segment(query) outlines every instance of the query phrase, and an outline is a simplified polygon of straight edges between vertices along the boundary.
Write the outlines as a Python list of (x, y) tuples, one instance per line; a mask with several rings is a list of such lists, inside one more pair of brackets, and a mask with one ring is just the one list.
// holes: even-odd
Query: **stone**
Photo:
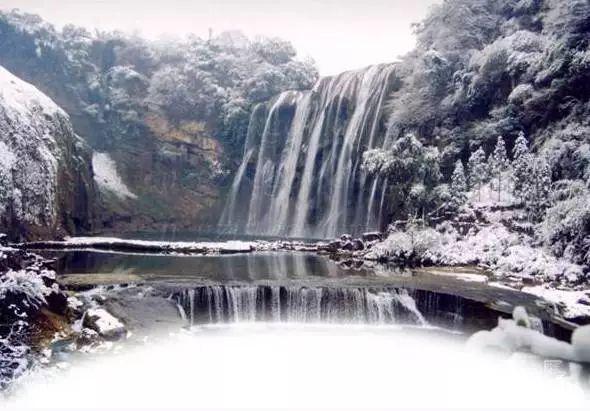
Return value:
[(354, 239), (352, 242), (354, 251), (360, 251), (365, 249), (365, 245), (363, 241), (360, 239)]
[(346, 241), (342, 246), (341, 248), (342, 250), (351, 251), (355, 251), (354, 245), (353, 241)]
[(88, 310), (87, 310), (84, 317), (83, 326), (91, 329), (97, 332), (102, 337), (107, 340), (116, 340), (120, 339), (126, 335), (126, 329), (123, 323), (116, 318), (103, 308), (93, 308)]
[(341, 234), (340, 240), (343, 242), (350, 241), (352, 240), (352, 236), (349, 234), (343, 234), (342, 236)]
[(383, 237), (382, 233), (378, 232), (365, 232), (367, 233), (363, 233), (361, 237), (364, 242), (368, 242), (381, 241)]

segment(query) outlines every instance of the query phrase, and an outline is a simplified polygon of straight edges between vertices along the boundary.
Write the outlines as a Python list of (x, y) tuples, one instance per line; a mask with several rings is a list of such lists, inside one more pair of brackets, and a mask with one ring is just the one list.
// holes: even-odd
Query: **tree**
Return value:
[(530, 181), (525, 190), (525, 208), (529, 217), (533, 221), (538, 222), (543, 218), (545, 211), (550, 205), (551, 181), (551, 170), (547, 161), (544, 157), (538, 158), (531, 156), (532, 162), (530, 169), (531, 173)]
[(528, 144), (523, 132), (520, 132), (512, 151), (513, 157), (512, 167), (513, 171), (512, 175), (514, 196), (519, 199), (520, 202), (524, 202), (525, 194), (525, 189), (528, 187), (531, 174), (530, 168), (533, 162), (528, 146)]
[(507, 152), (503, 138), (499, 135), (494, 151), (490, 160), (490, 170), (492, 174), (493, 178), (495, 178), (497, 182), (498, 200), (499, 202), (501, 200), (502, 180), (502, 175), (506, 170), (509, 164), (507, 156)]
[(409, 216), (425, 215), (426, 209), (432, 206), (435, 199), (433, 188), (437, 185), (440, 179), (440, 153), (436, 147), (426, 147), (412, 134), (406, 134), (395, 141), (390, 150), (376, 149), (366, 151), (363, 155), (362, 168), (370, 174), (378, 174), (388, 179), (391, 188), (392, 200), (399, 202), (399, 209)]
[(465, 174), (463, 164), (461, 160), (457, 160), (452, 176), (451, 181), (451, 190), (452, 202), (456, 207), (460, 206), (466, 202), (467, 198), (466, 191), (467, 193), (467, 183)]
[(470, 188), (478, 190), (478, 197), (481, 201), (481, 187), (483, 183), (487, 180), (487, 176), (486, 157), (484, 150), (480, 147), (479, 149), (472, 153), (468, 161), (468, 166), (469, 180)]

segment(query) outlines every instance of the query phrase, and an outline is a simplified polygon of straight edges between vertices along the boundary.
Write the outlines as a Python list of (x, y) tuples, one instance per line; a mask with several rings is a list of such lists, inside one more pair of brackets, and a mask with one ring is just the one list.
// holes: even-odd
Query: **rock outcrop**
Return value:
[(83, 143), (75, 134), (67, 114), (48, 97), (33, 86), (21, 80), (0, 66), (0, 232), (6, 232), (11, 239), (34, 239), (60, 236), (66, 234), (74, 234), (88, 230), (92, 224), (93, 216), (94, 186), (89, 152)]

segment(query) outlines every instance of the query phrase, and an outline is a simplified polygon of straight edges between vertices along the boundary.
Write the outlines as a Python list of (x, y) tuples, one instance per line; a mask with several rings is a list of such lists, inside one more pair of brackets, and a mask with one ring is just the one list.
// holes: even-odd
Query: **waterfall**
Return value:
[[(334, 323), (381, 324), (398, 324), (427, 325), (428, 322), (421, 310), (438, 315), (445, 313), (447, 300), (436, 300), (425, 292), (412, 293), (406, 289), (350, 287), (265, 286), (249, 285), (237, 286), (211, 285), (182, 291), (175, 294), (173, 298), (188, 314), (189, 324), (231, 322), (252, 322), (257, 321), (315, 323), (323, 322)], [(461, 312), (461, 306), (456, 306), (450, 315), (453, 319), (457, 318), (456, 312)]]
[[(292, 91), (284, 92), (267, 104), (265, 110), (258, 107), (249, 120), (257, 126), (249, 126), (246, 146), (241, 163), (235, 175), (219, 225), (231, 229), (235, 232), (260, 235), (300, 237), (333, 237), (345, 232), (354, 233), (376, 229), (380, 220), (377, 207), (368, 210), (373, 216), (367, 216), (367, 205), (376, 203), (377, 192), (375, 179), (366, 175), (361, 169), (362, 153), (368, 149), (382, 146), (384, 139), (385, 120), (382, 114), (387, 100), (393, 89), (394, 65), (377, 65), (360, 70), (346, 72), (334, 77), (321, 78), (311, 91)], [(260, 127), (262, 113), (266, 114), (264, 127)], [(253, 166), (253, 172), (246, 171)]]

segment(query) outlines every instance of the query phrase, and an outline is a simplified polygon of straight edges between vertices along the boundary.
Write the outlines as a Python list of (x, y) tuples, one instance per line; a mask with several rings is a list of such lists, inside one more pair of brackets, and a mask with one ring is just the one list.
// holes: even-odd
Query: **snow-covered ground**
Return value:
[(512, 195), (508, 176), (499, 197), (491, 184), (484, 184), (480, 190), (469, 191), (467, 204), (463, 207), (454, 220), (446, 221), (433, 228), (418, 225), (402, 231), (394, 231), (383, 241), (370, 248), (364, 257), (370, 260), (385, 260), (439, 266), (478, 266), (486, 270), (495, 281), (489, 283), (502, 287), (509, 286), (539, 296), (555, 304), (564, 318), (590, 317), (590, 296), (588, 268), (574, 263), (563, 257), (557, 257), (533, 235), (535, 226), (522, 217), (523, 212)]
[(94, 152), (92, 158), (92, 164), (94, 172), (94, 178), (100, 190), (112, 193), (121, 199), (136, 199), (137, 197), (127, 186), (123, 181), (118, 173), (115, 161), (106, 153)]
[(561, 311), (561, 315), (565, 318), (590, 317), (590, 290), (580, 291), (558, 289), (545, 285), (537, 285), (539, 286), (523, 287), (521, 291), (538, 296), (557, 305), (557, 308)]

